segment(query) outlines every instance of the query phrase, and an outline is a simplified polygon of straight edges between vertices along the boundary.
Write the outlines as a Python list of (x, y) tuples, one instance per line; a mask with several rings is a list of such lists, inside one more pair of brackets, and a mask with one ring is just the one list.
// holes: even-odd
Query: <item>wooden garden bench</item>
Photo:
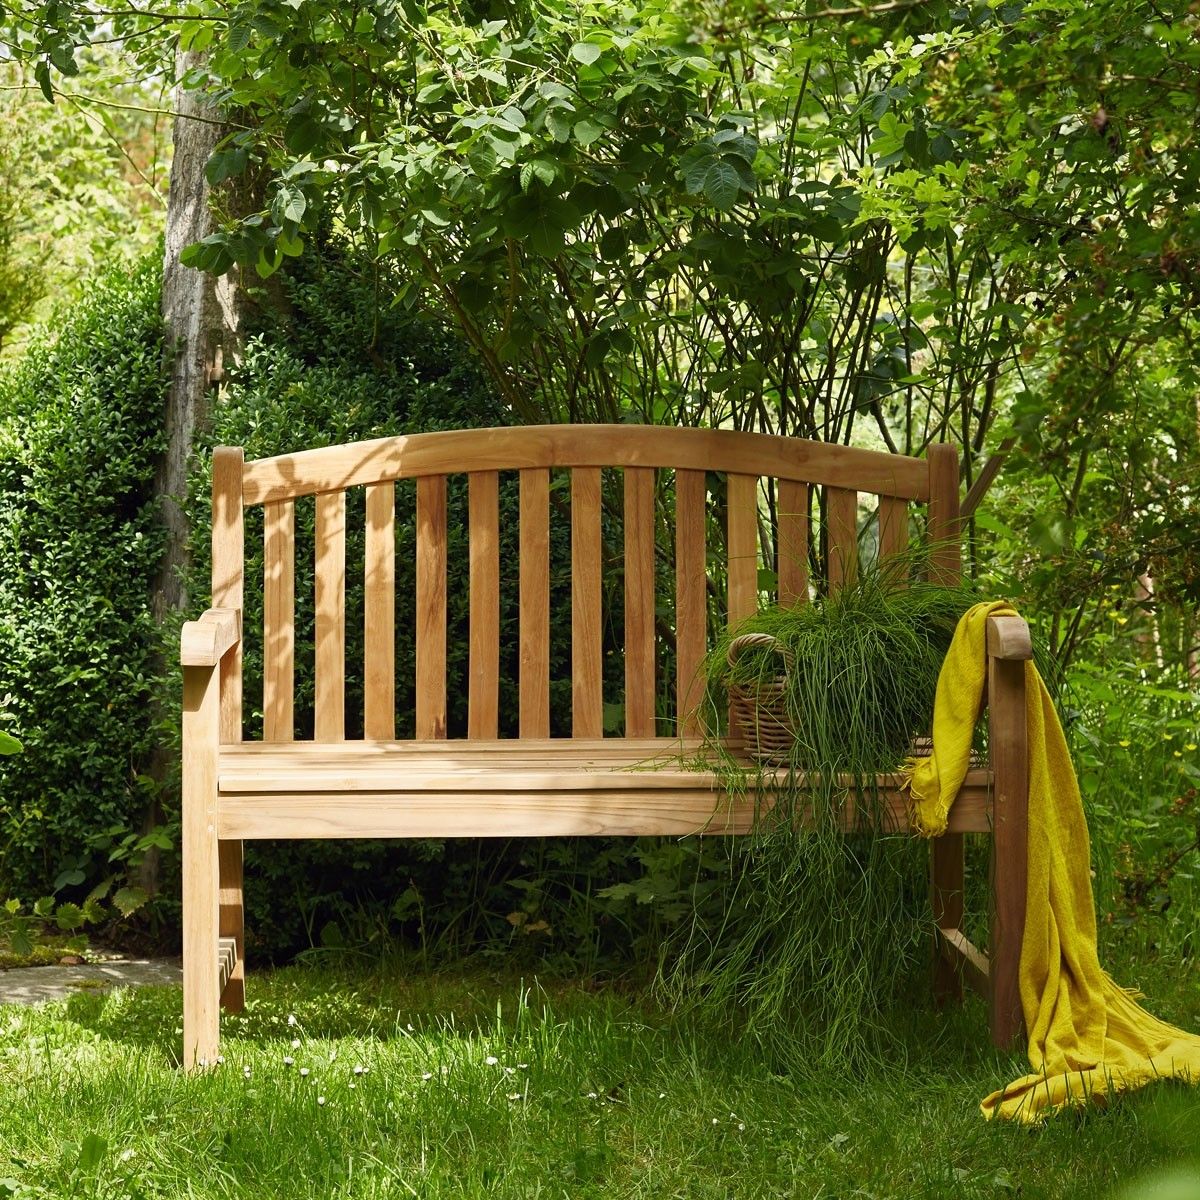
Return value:
[[(757, 797), (730, 798), (716, 771), (684, 769), (679, 757), (699, 754), (702, 745), (696, 713), (712, 602), (735, 624), (756, 610), (764, 577), (782, 602), (807, 600), (811, 505), (817, 502), (831, 589), (855, 575), (861, 539), (889, 557), (908, 546), (911, 505), (923, 505), (934, 577), (950, 582), (960, 574), (957, 452), (938, 444), (922, 459), (760, 434), (644, 426), (553, 426), (417, 434), (244, 462), (240, 448), (218, 448), (213, 459), (212, 609), (183, 629), (183, 847), (184, 1065), (211, 1063), (218, 1053), (219, 1005), (237, 1011), (244, 1002), (242, 843), (248, 839), (500, 836), (737, 834), (750, 829)], [(969, 773), (951, 813), (949, 833), (931, 843), (931, 897), (936, 926), (935, 993), (958, 996), (963, 978), (988, 997), (992, 1039), (1008, 1046), (1022, 1028), (1017, 969), (1024, 917), (1027, 784), (1022, 660), (1030, 655), (1028, 631), (1018, 618), (994, 618), (988, 630), (990, 761)], [(469, 712), (465, 737), (447, 739), (447, 476), (461, 473), (469, 480)], [(605, 737), (602, 688), (602, 472), (623, 471), (624, 733)], [(569, 471), (571, 737), (550, 738), (550, 530), (552, 472)], [(412, 479), (416, 494), (415, 740), (395, 741), (395, 498)], [(313, 740), (294, 740), (296, 503), (315, 496), (315, 688)], [(500, 572), (519, 569), (519, 736), (499, 738)], [(990, 956), (976, 949), (962, 933), (965, 833), (991, 833)], [(362, 738), (346, 738), (346, 569), (363, 572)], [(673, 618), (663, 623), (656, 607), (656, 485), (665, 470), (674, 494)], [(263, 629), (244, 630), (244, 512), (263, 506)], [(262, 740), (243, 740), (242, 632), (263, 645)], [(519, 472), (519, 563), (500, 562), (499, 478), (501, 472)], [(674, 643), (674, 716), (656, 714), (659, 623)], [(365, 489), (365, 563), (346, 563), (347, 492)], [(899, 780), (880, 780), (894, 829), (909, 828)], [(726, 595), (712, 599), (712, 579), (727, 579)]]

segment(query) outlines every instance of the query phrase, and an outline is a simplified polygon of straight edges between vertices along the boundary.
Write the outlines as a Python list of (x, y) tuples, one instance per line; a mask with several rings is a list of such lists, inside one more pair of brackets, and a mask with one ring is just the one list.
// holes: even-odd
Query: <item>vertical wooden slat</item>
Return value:
[[(928, 517), (928, 534), (930, 545), (930, 579), (937, 583), (956, 583), (960, 575), (960, 548), (958, 543), (959, 487), (958, 454), (952, 445), (932, 445), (927, 452), (930, 474), (930, 495)], [(930, 896), (935, 923), (942, 928), (962, 928), (964, 910), (965, 850), (963, 834), (946, 834), (931, 841)], [(934, 994), (937, 1001), (961, 998), (961, 978), (940, 954), (934, 953)]]
[(344, 708), (345, 704), (345, 564), (346, 494), (341, 491), (317, 495), (316, 502), (315, 592), (315, 740), (320, 742), (343, 741), (345, 736)]
[(732, 475), (727, 476), (728, 620), (732, 627), (755, 613), (757, 609), (757, 575), (758, 569), (757, 546), (757, 478), (751, 475)]
[(655, 733), (655, 590), (654, 469), (626, 468), (624, 481), (625, 613), (625, 731), (628, 737), (653, 737)]
[(499, 642), (499, 540), (498, 471), (488, 471), (469, 474), (469, 563), (470, 575), (468, 737), (478, 739), (495, 739), (498, 735)]
[(706, 651), (707, 602), (705, 517), (706, 483), (704, 472), (696, 470), (678, 470), (675, 476), (676, 513), (676, 656), (677, 668), (676, 691), (679, 729), (683, 736), (698, 736), (701, 731), (699, 708), (704, 692), (703, 663)]
[(857, 577), (858, 568), (857, 519), (857, 491), (847, 489), (826, 487), (826, 516), (829, 582), (831, 590), (836, 590), (844, 585), (853, 583)]
[(781, 605), (802, 604), (808, 602), (808, 557), (809, 489), (807, 484), (788, 480), (778, 480), (777, 496), (778, 599)]
[(928, 532), (931, 554), (930, 578), (936, 583), (957, 583), (961, 573), (961, 555), (959, 519), (960, 504), (959, 491), (959, 462), (957, 450), (947, 443), (930, 446), (927, 453), (930, 473), (930, 494), (928, 516)]
[(366, 486), (365, 516), (366, 522), (364, 576), (364, 737), (375, 740), (392, 740), (395, 736), (395, 521), (394, 510), (395, 484), (389, 481)]
[(881, 561), (885, 563), (903, 555), (908, 548), (908, 505), (903, 499), (889, 496), (880, 496), (878, 514), (879, 536), (879, 553)]
[(294, 739), (294, 501), (290, 499), (264, 504), (264, 585), (263, 682), (264, 740), (270, 742), (288, 742)]
[(521, 737), (549, 737), (549, 469), (536, 468), (520, 470), (519, 590), (520, 616), (519, 731)]
[(601, 471), (597, 468), (575, 468), (571, 475), (572, 638), (572, 737), (595, 738), (603, 737), (601, 570)]
[(438, 739), (446, 737), (446, 573), (447, 561), (446, 476), (427, 476), (417, 479), (416, 498), (416, 738)]
[[(245, 454), (240, 447), (216, 447), (213, 458), (212, 527), (212, 606), (237, 609), (241, 632), (244, 636), (244, 516), (242, 481)], [(203, 970), (204, 988), (213, 992), (201, 1004), (202, 1011), (223, 1001), (234, 1012), (244, 1006), (243, 855), (241, 841), (218, 842), (213, 835), (211, 854), (215, 861), (217, 894), (204, 900), (205, 907), (215, 903), (216, 935), (234, 937), (238, 953), (238, 966), (220, 996), (208, 981), (208, 967)], [(221, 743), (233, 743), (242, 741), (243, 643), (240, 636), (237, 645), (224, 656), (219, 667), (219, 726)], [(217, 946), (215, 939), (206, 951), (215, 964)], [(213, 1018), (212, 1047), (215, 1054), (217, 1018)], [(210, 869), (207, 858), (202, 869), (205, 873)], [(206, 1016), (198, 1018), (203, 1026), (209, 1020)]]
[[(212, 503), (212, 606), (237, 609), (240, 617), (244, 610), (244, 527), (242, 498), (243, 450), (239, 447), (216, 447), (213, 456)], [(241, 742), (242, 738), (242, 669), (243, 647), (240, 641), (222, 660), (220, 670), (221, 740), (225, 743)]]

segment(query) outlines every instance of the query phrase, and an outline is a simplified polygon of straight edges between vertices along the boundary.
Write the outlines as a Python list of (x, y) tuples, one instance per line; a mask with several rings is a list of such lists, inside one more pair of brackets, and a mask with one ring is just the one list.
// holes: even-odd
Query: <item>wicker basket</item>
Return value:
[(789, 762), (795, 737), (794, 727), (787, 709), (787, 675), (794, 666), (791, 652), (771, 635), (764, 633), (749, 633), (734, 638), (728, 647), (727, 660), (731, 669), (747, 650), (757, 648), (777, 653), (781, 661), (782, 673), (756, 681), (751, 688), (730, 683), (728, 687), (731, 729), (740, 731), (745, 740), (745, 749), (752, 758), (762, 763), (785, 765)]
[[(772, 677), (765, 676), (751, 687), (728, 684), (731, 725), (743, 735), (745, 752), (762, 764), (786, 766), (792, 762), (795, 727), (787, 705), (787, 676), (794, 666), (793, 655), (774, 636), (764, 633), (750, 633), (733, 638), (728, 648), (727, 660), (731, 669), (746, 651), (756, 648), (776, 653), (780, 657), (782, 672)], [(927, 733), (913, 736), (908, 751), (909, 756), (925, 756), (932, 752), (932, 740)], [(973, 750), (970, 761), (972, 770), (984, 765), (984, 759)]]

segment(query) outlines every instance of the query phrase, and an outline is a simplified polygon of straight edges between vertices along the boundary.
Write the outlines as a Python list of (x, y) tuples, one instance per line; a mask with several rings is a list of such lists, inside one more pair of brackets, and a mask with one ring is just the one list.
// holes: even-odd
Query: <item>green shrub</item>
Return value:
[(26, 750), (20, 757), (0, 757), (0, 890), (39, 896), (49, 890), (95, 882), (109, 872), (106, 829), (140, 829), (154, 785), (140, 772), (162, 735), (153, 718), (160, 685), (157, 629), (150, 607), (151, 583), (164, 550), (152, 483), (163, 440), (164, 372), (157, 261), (148, 260), (136, 269), (109, 271), (87, 287), (81, 301), (63, 312), (55, 331), (0, 377), (0, 697)]

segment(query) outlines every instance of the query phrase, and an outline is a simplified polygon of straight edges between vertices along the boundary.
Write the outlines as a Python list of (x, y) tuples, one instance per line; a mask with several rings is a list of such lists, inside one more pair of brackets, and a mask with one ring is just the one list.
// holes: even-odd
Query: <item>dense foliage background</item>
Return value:
[[(765, 5), (747, 0), (517, 0), (485, 4), (250, 0), (126, 10), (60, 0), (17, 7), (5, 15), (14, 84), (69, 104), (104, 46), (124, 43), (124, 94), (91, 88), (110, 118), (156, 107), (165, 77), (206, 99), (224, 134), (206, 170), (220, 224), (186, 259), (217, 274), (238, 266), (260, 314), (205, 437), (244, 443), (255, 453), (459, 421), (604, 420), (730, 425), (916, 453), (937, 440), (958, 446), (972, 505), (967, 563), (987, 589), (1012, 596), (1039, 626), (1068, 684), (1065, 708), (1096, 836), (1099, 902), (1113, 930), (1125, 924), (1173, 954), (1195, 947), (1200, 643), (1200, 406), (1195, 312), (1200, 299), (1200, 16), (1186, 0), (849, 6)], [(98, 754), (106, 763), (96, 808), (140, 833), (141, 754), (162, 735), (134, 717), (102, 741), (79, 742), (67, 707), (47, 700), (39, 671), (57, 670), (120, 704), (155, 690), (149, 666), (131, 690), (122, 679), (130, 651), (94, 663), (81, 648), (38, 665), (91, 595), (107, 595), (104, 568), (128, 529), (147, 527), (92, 645), (122, 643), (153, 569), (153, 373), (143, 340), (136, 392), (145, 440), (102, 458), (92, 483), (111, 510), (76, 596), (37, 545), (71, 515), (65, 493), (26, 488), (58, 453), (35, 426), (87, 447), (91, 405), (125, 412), (122, 282), (105, 283), (112, 319), (89, 299), (63, 318), (61, 349), (38, 349), (8, 377), (0, 414), (13, 527), (0, 534), (14, 558), (0, 579), (13, 632), (8, 705), (30, 751), (0, 782), (15, 843), (0, 883), (84, 888), (108, 870), (98, 843), (81, 866), (70, 832)], [(510, 848), (474, 863), (443, 846), (420, 847), (375, 890), (342, 894), (339, 879), (380, 877), (374, 850), (338, 857), (299, 902), (315, 937), (336, 911), (340, 927), (432, 930), (426, 897), (439, 894), (463, 943), (536, 927), (561, 955), (597, 955), (599, 921), (629, 942), (685, 915), (716, 877), (679, 846), (639, 844), (631, 856), (621, 847)], [(1, 273), (30, 280), (13, 192), (21, 173), (0, 163)], [(281, 946), (302, 940), (294, 917), (253, 918)], [(197, 577), (203, 579), (203, 453), (196, 474)], [(21, 589), (61, 593), (60, 607), (29, 606)], [(336, 266), (325, 252), (331, 227), (348, 250)], [(147, 289), (140, 337), (154, 337)], [(155, 786), (170, 815), (170, 781)]]

